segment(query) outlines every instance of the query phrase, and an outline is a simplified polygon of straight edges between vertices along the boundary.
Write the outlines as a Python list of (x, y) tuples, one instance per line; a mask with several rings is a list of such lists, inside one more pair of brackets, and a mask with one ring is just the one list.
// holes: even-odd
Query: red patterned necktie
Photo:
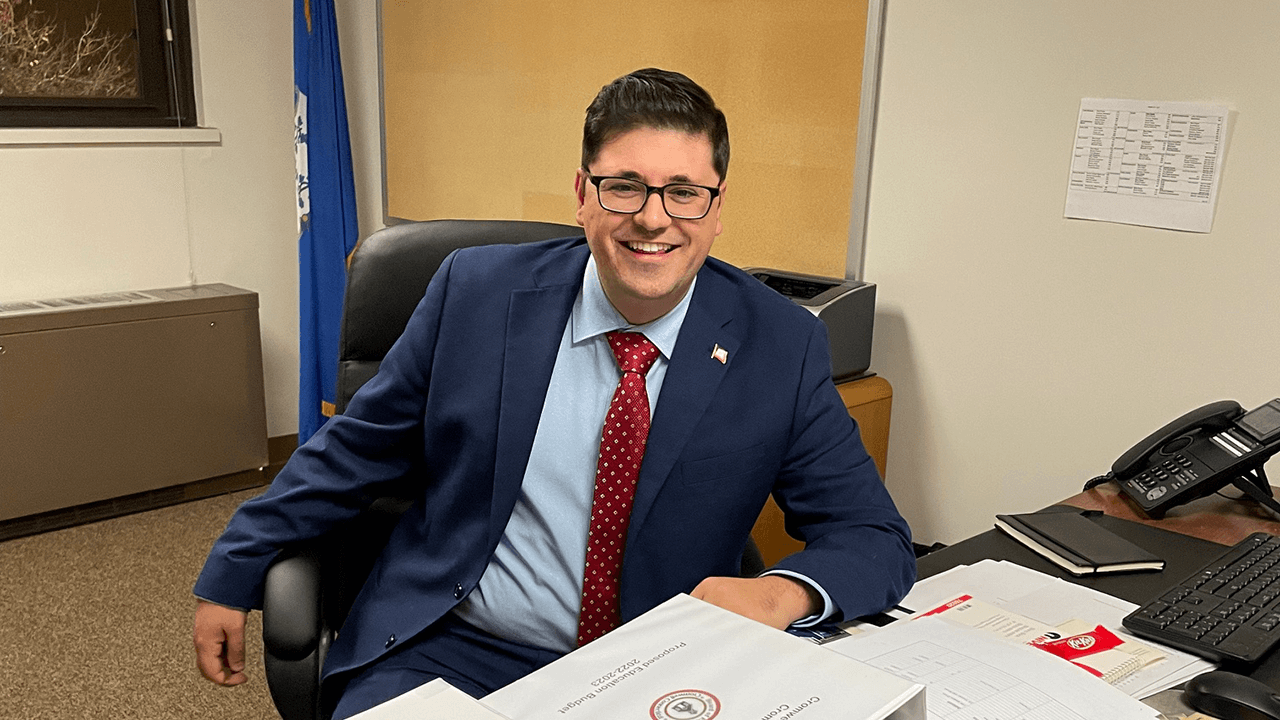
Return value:
[(619, 577), (627, 529), (650, 424), (649, 402), (645, 382), (645, 375), (657, 357), (658, 349), (640, 333), (613, 332), (605, 334), (623, 375), (611, 400), (603, 427), (588, 540), (577, 645), (583, 646), (620, 625)]

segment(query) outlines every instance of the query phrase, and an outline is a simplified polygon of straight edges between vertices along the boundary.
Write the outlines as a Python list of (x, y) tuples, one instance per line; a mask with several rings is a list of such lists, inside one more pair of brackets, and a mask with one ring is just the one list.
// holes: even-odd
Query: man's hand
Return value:
[(822, 606), (821, 596), (802, 582), (780, 575), (768, 575), (756, 578), (711, 577), (702, 581), (691, 593), (692, 597), (697, 598), (778, 629), (784, 629), (795, 621), (818, 612)]
[(197, 665), (203, 675), (212, 682), (226, 686), (238, 685), (246, 681), (244, 655), (244, 633), (247, 613), (201, 600), (196, 607), (194, 627), (194, 641)]

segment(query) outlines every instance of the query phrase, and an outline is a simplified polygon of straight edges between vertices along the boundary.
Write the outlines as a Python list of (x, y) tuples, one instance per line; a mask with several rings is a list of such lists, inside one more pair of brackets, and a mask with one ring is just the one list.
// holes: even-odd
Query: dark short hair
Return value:
[(722, 111), (717, 108), (709, 93), (682, 73), (647, 67), (625, 75), (604, 86), (586, 110), (582, 150), (582, 168), (587, 168), (596, 158), (602, 146), (618, 135), (640, 127), (677, 130), (707, 137), (713, 148), (713, 165), (722, 182), (726, 176), (729, 159), (729, 139), (726, 119)]

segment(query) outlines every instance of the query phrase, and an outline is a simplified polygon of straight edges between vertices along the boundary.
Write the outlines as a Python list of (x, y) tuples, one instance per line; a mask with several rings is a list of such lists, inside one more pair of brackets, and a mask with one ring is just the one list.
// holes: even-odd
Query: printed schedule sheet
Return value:
[(1077, 125), (1065, 213), (1068, 218), (1087, 219), (1205, 233), (1211, 229), (1227, 129), (1228, 109), (1224, 106), (1195, 103), (1108, 99), (1082, 99)]

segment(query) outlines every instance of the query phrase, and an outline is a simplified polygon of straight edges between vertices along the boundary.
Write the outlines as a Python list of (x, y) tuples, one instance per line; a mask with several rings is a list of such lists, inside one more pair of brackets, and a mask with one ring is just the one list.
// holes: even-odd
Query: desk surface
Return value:
[(1222, 544), (1233, 545), (1254, 532), (1263, 531), (1280, 536), (1280, 520), (1266, 508), (1250, 498), (1234, 499), (1243, 493), (1230, 485), (1221, 492), (1232, 497), (1214, 494), (1170, 510), (1162, 520), (1153, 520), (1146, 517), (1123, 493), (1115, 483), (1109, 482), (1064, 500), (1063, 504), (1085, 509), (1100, 510), (1107, 515)]

